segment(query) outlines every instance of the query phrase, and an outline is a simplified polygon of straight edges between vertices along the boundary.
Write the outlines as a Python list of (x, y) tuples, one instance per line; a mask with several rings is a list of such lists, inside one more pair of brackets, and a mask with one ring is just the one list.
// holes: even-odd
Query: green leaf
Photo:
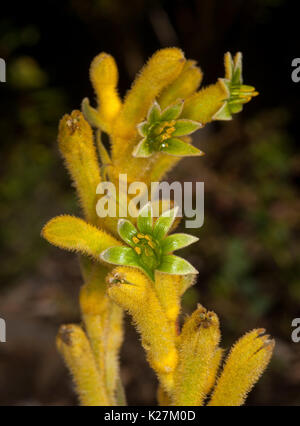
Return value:
[(138, 258), (136, 254), (132, 248), (128, 247), (111, 247), (101, 253), (100, 258), (106, 262), (117, 265), (130, 266), (132, 266), (139, 267), (139, 263)]
[(174, 126), (175, 130), (172, 134), (172, 136), (181, 136), (188, 135), (194, 132), (203, 126), (203, 125), (199, 122), (187, 119), (181, 119), (176, 122)]
[(170, 229), (176, 217), (178, 211), (178, 207), (176, 207), (172, 209), (165, 212), (159, 217), (155, 223), (153, 231), (153, 237), (159, 241), (163, 239)]
[(164, 110), (161, 114), (160, 120), (162, 121), (166, 121), (175, 120), (179, 117), (182, 111), (183, 107), (183, 101), (182, 101), (170, 106)]
[(150, 146), (150, 145), (147, 140), (147, 138), (143, 138), (134, 149), (132, 155), (134, 156), (132, 157), (142, 158), (146, 158), (151, 156), (153, 152), (153, 151)]
[(118, 224), (118, 232), (120, 236), (128, 245), (133, 246), (134, 246), (132, 239), (137, 233), (137, 231), (135, 227), (129, 220), (123, 219), (119, 219)]
[(148, 123), (154, 123), (160, 120), (161, 113), (161, 109), (159, 105), (156, 101), (154, 101), (148, 113), (147, 118)]
[(157, 269), (161, 272), (172, 274), (182, 275), (189, 274), (197, 274), (198, 272), (191, 264), (182, 258), (174, 255), (165, 255), (162, 257), (162, 261), (160, 265)]
[(186, 234), (182, 233), (177, 233), (179, 234), (173, 234), (169, 236), (166, 237), (161, 244), (161, 246), (163, 254), (166, 254), (171, 253), (176, 250), (183, 248), (192, 244), (199, 240), (198, 238), (191, 235)]
[(204, 153), (192, 145), (186, 143), (179, 139), (175, 138), (171, 138), (166, 141), (166, 145), (168, 145), (161, 149), (164, 152), (171, 155), (178, 156), (200, 156), (204, 155)]
[(140, 210), (139, 215), (137, 221), (137, 226), (140, 232), (146, 234), (152, 234), (153, 230), (153, 214), (151, 204), (152, 203), (148, 203)]

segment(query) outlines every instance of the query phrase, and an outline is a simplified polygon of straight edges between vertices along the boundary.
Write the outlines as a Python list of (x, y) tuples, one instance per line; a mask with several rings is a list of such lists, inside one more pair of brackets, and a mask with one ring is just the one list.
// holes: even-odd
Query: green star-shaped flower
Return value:
[(239, 51), (233, 59), (230, 53), (228, 51), (225, 55), (225, 78), (219, 80), (224, 86), (228, 94), (228, 98), (225, 99), (222, 106), (213, 117), (216, 120), (232, 120), (232, 114), (239, 113), (243, 108), (243, 104), (247, 103), (254, 97), (258, 95), (258, 93), (253, 86), (243, 85), (242, 68), (242, 55)]
[(162, 152), (176, 156), (187, 156), (204, 155), (200, 150), (178, 138), (178, 137), (188, 135), (199, 129), (202, 125), (201, 123), (187, 119), (179, 119), (183, 106), (183, 101), (178, 102), (168, 107), (162, 111), (158, 103), (155, 101), (149, 110), (146, 121), (143, 122), (138, 125), (138, 131), (143, 138), (134, 149), (133, 154), (134, 157), (149, 157), (156, 152)]
[(124, 219), (120, 219), (118, 223), (118, 232), (123, 241), (127, 243), (129, 247), (121, 246), (112, 247), (105, 250), (100, 255), (101, 259), (111, 264), (136, 267), (142, 270), (154, 281), (155, 274), (155, 270), (166, 273), (171, 274), (183, 275), (188, 274), (197, 274), (198, 272), (191, 264), (182, 258), (172, 254), (174, 251), (187, 246), (197, 241), (198, 238), (183, 233), (166, 236), (172, 225), (177, 215), (178, 208), (174, 208), (163, 213), (153, 225), (153, 216), (151, 203), (147, 203), (140, 211), (137, 221), (137, 228), (128, 220)]

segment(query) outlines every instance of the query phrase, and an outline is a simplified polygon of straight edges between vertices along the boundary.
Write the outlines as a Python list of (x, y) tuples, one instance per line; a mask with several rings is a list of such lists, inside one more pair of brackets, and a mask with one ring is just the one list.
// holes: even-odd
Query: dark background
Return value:
[[(277, 340), (276, 350), (270, 367), (248, 398), (247, 404), (300, 405), (300, 345), (291, 341), (291, 320), (300, 316), (300, 245), (300, 203), (299, 199), (300, 157), (298, 146), (299, 99), (300, 85), (291, 81), (291, 60), (299, 55), (298, 15), (293, 1), (275, 0), (203, 0), (181, 1), (129, 0), (55, 1), (11, 2), (1, 7), (0, 28), (0, 56), (7, 61), (7, 83), (0, 83), (0, 130), (1, 144), (0, 217), (1, 221), (0, 240), (0, 316), (7, 321), (7, 343), (0, 345), (0, 405), (36, 405), (77, 404), (68, 374), (55, 349), (54, 340), (58, 326), (64, 322), (79, 321), (77, 297), (81, 281), (76, 257), (50, 246), (40, 238), (40, 229), (49, 218), (62, 213), (79, 214), (76, 199), (58, 153), (56, 142), (57, 125), (62, 114), (79, 107), (83, 96), (94, 98), (87, 72), (92, 58), (101, 51), (107, 51), (116, 58), (120, 71), (120, 94), (124, 94), (138, 70), (156, 49), (167, 46), (180, 46), (188, 58), (196, 59), (205, 73), (204, 84), (210, 84), (223, 75), (223, 53), (242, 51), (244, 56), (244, 79), (246, 84), (254, 85), (260, 93), (232, 122), (210, 124), (195, 136), (195, 144), (207, 153), (204, 158), (183, 160), (170, 176), (170, 180), (205, 181), (205, 225), (195, 233), (200, 237), (199, 243), (183, 253), (200, 271), (197, 285), (185, 295), (184, 312), (190, 312), (198, 301), (217, 312), (220, 317), (223, 335), (223, 347), (227, 348), (242, 334), (254, 327), (265, 327)], [(130, 404), (155, 404), (156, 379), (146, 363), (134, 330), (128, 320), (125, 343), (122, 352), (122, 375)]]

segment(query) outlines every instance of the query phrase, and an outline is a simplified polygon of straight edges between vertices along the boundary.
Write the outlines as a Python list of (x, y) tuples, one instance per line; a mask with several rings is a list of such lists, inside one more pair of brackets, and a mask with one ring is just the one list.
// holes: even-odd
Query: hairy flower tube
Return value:
[(149, 157), (156, 152), (161, 152), (172, 155), (179, 156), (185, 156), (204, 155), (200, 150), (178, 138), (179, 137), (189, 135), (202, 127), (202, 123), (187, 119), (179, 119), (181, 113), (183, 108), (183, 101), (180, 101), (168, 107), (162, 111), (156, 100), (148, 111), (147, 120), (142, 122), (137, 126), (139, 133), (143, 138), (134, 149), (133, 154), (134, 157)]
[(101, 253), (101, 259), (111, 264), (136, 267), (142, 270), (154, 281), (156, 270), (164, 273), (180, 275), (191, 274), (198, 274), (197, 270), (188, 262), (182, 258), (171, 254), (174, 251), (187, 246), (197, 241), (199, 238), (186, 234), (175, 234), (166, 236), (175, 220), (178, 208), (171, 209), (163, 213), (153, 225), (153, 214), (151, 204), (147, 203), (140, 211), (137, 222), (137, 228), (128, 220), (124, 219), (120, 219), (118, 223), (118, 233), (122, 240), (127, 243), (130, 247), (122, 247), (118, 246), (108, 248)]
[(232, 120), (232, 114), (239, 113), (242, 109), (244, 104), (249, 102), (254, 97), (258, 95), (258, 93), (253, 86), (245, 85), (243, 84), (242, 69), (242, 55), (239, 51), (233, 59), (231, 55), (228, 51), (224, 56), (225, 70), (225, 78), (220, 79), (226, 91), (228, 96), (221, 107), (214, 116), (214, 119), (219, 120)]

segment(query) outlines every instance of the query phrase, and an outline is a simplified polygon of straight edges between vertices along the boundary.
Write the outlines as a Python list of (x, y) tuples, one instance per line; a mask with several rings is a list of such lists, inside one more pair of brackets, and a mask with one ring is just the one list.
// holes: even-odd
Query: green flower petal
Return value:
[(147, 131), (149, 127), (149, 123), (148, 125), (147, 121), (144, 121), (137, 125), (137, 128), (139, 133), (142, 137), (146, 137), (147, 135)]
[(241, 103), (239, 103), (233, 104), (231, 102), (230, 106), (230, 110), (232, 114), (235, 114), (241, 112), (243, 108), (243, 104)]
[(157, 269), (161, 272), (172, 274), (182, 275), (189, 274), (197, 274), (198, 272), (191, 264), (182, 258), (174, 255), (165, 255), (162, 257), (162, 261), (160, 265)]
[(185, 119), (181, 119), (176, 122), (174, 126), (175, 130), (172, 134), (172, 136), (181, 136), (188, 135), (194, 132), (203, 126), (202, 125), (201, 123), (196, 121)]
[(153, 152), (153, 151), (150, 146), (150, 145), (147, 140), (147, 138), (143, 138), (134, 149), (132, 155), (134, 156), (132, 157), (142, 158), (146, 158), (151, 156)]
[(200, 156), (204, 155), (204, 153), (192, 145), (186, 143), (179, 139), (175, 138), (171, 138), (166, 141), (166, 146), (161, 150), (164, 152), (171, 155), (178, 156)]
[(162, 121), (166, 121), (175, 120), (179, 117), (182, 111), (183, 107), (183, 101), (181, 101), (177, 103), (166, 108), (161, 114), (160, 120)]
[(98, 111), (94, 108), (90, 106), (89, 100), (88, 98), (84, 98), (81, 105), (83, 114), (86, 119), (91, 125), (92, 126), (96, 128), (102, 128), (102, 123), (99, 117), (99, 115)]
[(235, 55), (234, 60), (234, 65), (232, 79), (231, 78), (232, 84), (237, 84), (241, 85), (243, 83), (242, 74), (242, 54), (239, 52)]
[(155, 279), (155, 271), (153, 271), (142, 266), (139, 266), (139, 269), (141, 269), (154, 283)]
[(146, 234), (152, 234), (153, 230), (153, 214), (151, 204), (152, 203), (148, 203), (140, 210), (139, 215), (137, 221), (137, 226), (140, 232)]
[(224, 56), (225, 68), (225, 78), (229, 80), (231, 80), (234, 72), (234, 62), (232, 56), (230, 52), (226, 52)]
[(172, 209), (165, 212), (159, 217), (155, 223), (153, 231), (153, 235), (156, 240), (160, 241), (163, 239), (170, 229), (176, 217), (178, 211), (178, 207), (176, 207)]
[(186, 234), (182, 233), (177, 233), (179, 234), (173, 234), (169, 236), (168, 236), (162, 241), (161, 246), (163, 254), (167, 254), (190, 245), (194, 243), (199, 240), (198, 238), (191, 235)]
[(123, 241), (127, 243), (128, 245), (133, 246), (134, 246), (134, 242), (133, 244), (132, 239), (137, 233), (137, 231), (134, 225), (129, 221), (125, 219), (119, 219), (118, 224), (118, 232)]
[(224, 121), (232, 120), (232, 117), (229, 105), (227, 101), (225, 101), (223, 105), (217, 112), (213, 117), (214, 120), (226, 120)]
[(100, 254), (100, 258), (105, 261), (112, 264), (118, 265), (139, 267), (139, 263), (138, 258), (136, 254), (132, 248), (128, 247), (112, 247), (105, 250)]
[(148, 112), (147, 119), (148, 122), (151, 123), (151, 124), (160, 120), (161, 113), (161, 109), (159, 105), (155, 100)]

